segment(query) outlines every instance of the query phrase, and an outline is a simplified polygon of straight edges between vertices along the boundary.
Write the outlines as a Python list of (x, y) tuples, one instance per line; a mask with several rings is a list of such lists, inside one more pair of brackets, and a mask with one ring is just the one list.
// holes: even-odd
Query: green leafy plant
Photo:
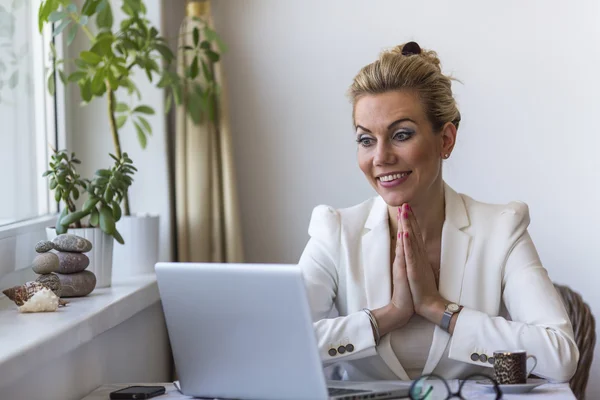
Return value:
[[(55, 151), (51, 157), (50, 168), (42, 175), (50, 179), (50, 189), (54, 191), (56, 201), (65, 203), (56, 223), (56, 230), (58, 234), (66, 233), (69, 227), (82, 228), (82, 220), (89, 216), (89, 225), (95, 227), (99, 226), (101, 230), (115, 238), (119, 243), (124, 244), (124, 240), (116, 228), (116, 222), (123, 216), (120, 204), (133, 180), (132, 176), (137, 171), (127, 153), (123, 153), (121, 159), (111, 154), (115, 164), (109, 169), (101, 169), (97, 170), (92, 180), (82, 179), (76, 170), (76, 165), (81, 163), (72, 152), (70, 156), (66, 150)], [(83, 192), (88, 196), (81, 210), (77, 210), (76, 202)]]
[[(75, 201), (79, 199), (81, 192), (87, 189), (88, 181), (81, 178), (76, 169), (76, 165), (82, 162), (76, 158), (73, 152), (70, 157), (66, 151), (54, 151), (49, 164), (50, 169), (43, 173), (44, 177), (50, 176), (49, 186), (54, 192), (56, 202), (63, 202), (64, 206), (63, 210), (57, 222), (57, 233), (64, 233), (66, 230), (61, 223), (62, 218), (69, 213), (75, 213), (77, 210)], [(72, 221), (76, 228), (82, 228), (80, 220)]]
[[(224, 47), (217, 34), (204, 21), (201, 29), (195, 27), (192, 33), (194, 46), (187, 46), (181, 50), (189, 53), (187, 59), (191, 60), (181, 75), (169, 68), (175, 58), (166, 41), (146, 17), (146, 7), (142, 0), (121, 0), (121, 8), (126, 17), (116, 29), (110, 0), (85, 0), (80, 8), (71, 0), (44, 0), (37, 11), (40, 32), (46, 23), (54, 24), (53, 36), (66, 35), (66, 42), (69, 46), (81, 30), (89, 40), (89, 46), (72, 59), (59, 59), (55, 50), (51, 44), (53, 60), (48, 79), (48, 89), (52, 93), (56, 90), (54, 77), (58, 75), (64, 84), (77, 83), (84, 104), (88, 104), (94, 97), (106, 98), (110, 129), (116, 159), (121, 160), (123, 156), (118, 130), (130, 121), (135, 128), (141, 148), (146, 148), (148, 136), (152, 134), (152, 126), (146, 117), (155, 113), (154, 108), (141, 103), (141, 94), (132, 78), (136, 72), (143, 72), (149, 81), (167, 92), (167, 113), (174, 103), (185, 104), (188, 115), (196, 124), (208, 117), (212, 122), (217, 119), (216, 100), (219, 90), (212, 67), (220, 58), (218, 51), (224, 51)], [(130, 215), (127, 191), (123, 195), (124, 213)], [(89, 27), (94, 19), (97, 30), (95, 34)], [(117, 97), (128, 97), (128, 102), (118, 101)], [(197, 79), (202, 74), (202, 79)]]

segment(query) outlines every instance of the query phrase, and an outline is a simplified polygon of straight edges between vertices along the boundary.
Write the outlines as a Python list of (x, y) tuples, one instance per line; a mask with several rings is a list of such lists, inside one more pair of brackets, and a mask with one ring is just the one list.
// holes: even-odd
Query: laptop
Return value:
[(344, 382), (326, 381), (319, 354), (308, 301), (300, 268), (295, 265), (259, 264), (181, 263), (157, 263), (156, 269), (157, 280), (181, 391), (185, 395), (204, 398), (289, 400), (296, 399), (390, 399), (408, 396), (410, 382)]

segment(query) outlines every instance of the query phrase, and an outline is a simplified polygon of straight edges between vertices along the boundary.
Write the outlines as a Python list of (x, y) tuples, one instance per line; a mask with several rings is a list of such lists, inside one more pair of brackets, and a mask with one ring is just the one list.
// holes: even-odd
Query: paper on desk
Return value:
[(181, 391), (180, 384), (178, 380), (173, 382), (173, 384), (177, 392), (172, 392), (173, 396), (174, 397), (166, 397), (163, 399), (190, 399), (211, 400), (221, 400), (217, 398), (192, 397), (184, 395)]
[(413, 381), (389, 380), (365, 381), (349, 381), (331, 380), (327, 380), (327, 387), (338, 388), (342, 388), (351, 389), (357, 387), (361, 389), (370, 390), (384, 390), (388, 389), (391, 390), (401, 388), (409, 388)]

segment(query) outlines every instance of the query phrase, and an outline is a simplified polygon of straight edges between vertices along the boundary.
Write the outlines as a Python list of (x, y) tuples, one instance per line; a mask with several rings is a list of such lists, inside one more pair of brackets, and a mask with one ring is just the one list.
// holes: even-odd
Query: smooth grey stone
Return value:
[(61, 284), (60, 279), (56, 274), (52, 273), (50, 274), (40, 275), (36, 280), (51, 290), (59, 297), (61, 296), (62, 288)]
[(32, 266), (33, 271), (38, 274), (48, 274), (57, 271), (59, 267), (59, 259), (57, 255), (51, 252), (38, 254), (33, 261)]
[(54, 245), (52, 241), (43, 240), (36, 243), (35, 247), (35, 251), (39, 253), (44, 253), (54, 249)]
[(86, 269), (89, 265), (90, 261), (88, 257), (84, 254), (80, 253), (62, 252), (58, 252), (57, 255), (59, 259), (59, 266), (57, 272), (63, 274), (70, 274), (80, 272)]
[(84, 253), (90, 251), (92, 248), (92, 243), (88, 240), (82, 237), (76, 235), (70, 234), (62, 234), (53, 239), (54, 247), (56, 250), (66, 252), (73, 252)]
[(60, 280), (62, 290), (61, 297), (80, 297), (85, 296), (93, 291), (96, 285), (96, 276), (90, 271), (83, 271), (72, 274), (57, 274)]

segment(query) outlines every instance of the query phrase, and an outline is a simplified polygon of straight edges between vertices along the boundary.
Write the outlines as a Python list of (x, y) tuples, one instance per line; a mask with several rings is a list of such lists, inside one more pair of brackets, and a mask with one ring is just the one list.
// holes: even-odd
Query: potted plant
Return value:
[[(218, 91), (212, 64), (218, 62), (220, 57), (213, 44), (222, 49), (222, 45), (216, 33), (205, 23), (202, 31), (195, 26), (193, 33), (193, 46), (187, 46), (183, 51), (192, 53), (191, 62), (185, 69), (186, 73), (181, 75), (169, 68), (175, 58), (166, 41), (145, 16), (146, 8), (143, 0), (124, 0), (120, 2), (125, 18), (115, 29), (111, 3), (107, 0), (85, 0), (80, 9), (72, 0), (44, 0), (39, 7), (39, 21), (40, 31), (44, 23), (55, 23), (54, 36), (66, 35), (66, 42), (69, 46), (79, 32), (83, 32), (89, 40), (88, 48), (69, 60), (58, 59), (53, 51), (54, 60), (48, 86), (50, 91), (54, 90), (53, 76), (57, 73), (64, 84), (76, 83), (79, 87), (83, 103), (88, 104), (94, 97), (105, 98), (115, 157), (119, 160), (123, 157), (118, 130), (127, 123), (134, 125), (141, 148), (146, 147), (148, 137), (153, 132), (147, 116), (155, 113), (151, 107), (142, 103), (141, 95), (134, 82), (133, 76), (144, 76), (157, 87), (166, 90), (167, 113), (173, 103), (185, 104), (187, 113), (196, 124), (205, 118), (216, 120), (216, 98)], [(157, 259), (159, 226), (158, 216), (132, 215), (129, 204), (128, 191), (122, 197), (124, 215), (117, 224), (127, 246), (115, 246), (115, 261), (124, 272), (152, 272)], [(94, 19), (97, 28), (94, 33), (89, 26)], [(129, 102), (119, 101), (122, 97), (129, 97)]]
[[(115, 164), (110, 168), (97, 170), (92, 180), (81, 178), (76, 169), (76, 165), (80, 163), (73, 152), (70, 156), (65, 150), (55, 151), (49, 164), (50, 169), (45, 172), (44, 176), (49, 178), (50, 189), (54, 191), (55, 201), (62, 203), (62, 210), (54, 227), (47, 228), (47, 236), (49, 240), (54, 239), (58, 234), (69, 233), (88, 239), (92, 244), (92, 249), (87, 255), (90, 260), (90, 270), (96, 275), (97, 287), (106, 287), (111, 286), (113, 246), (113, 238), (121, 244), (125, 241), (115, 225), (122, 217), (121, 202), (133, 180), (132, 176), (137, 171), (127, 153), (123, 153), (120, 159), (111, 154)], [(76, 201), (83, 195), (87, 197), (81, 209), (77, 210)]]

